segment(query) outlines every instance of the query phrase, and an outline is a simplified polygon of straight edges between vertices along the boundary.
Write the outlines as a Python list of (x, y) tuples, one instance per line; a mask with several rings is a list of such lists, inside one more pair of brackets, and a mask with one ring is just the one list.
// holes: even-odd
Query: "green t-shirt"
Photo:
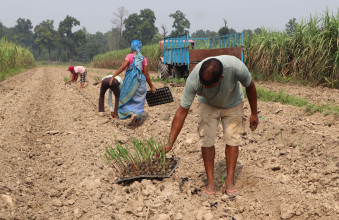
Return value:
[(212, 57), (207, 58), (196, 65), (192, 71), (187, 79), (183, 95), (181, 101), (181, 106), (184, 108), (189, 108), (194, 100), (195, 95), (198, 95), (198, 99), (199, 101), (212, 106), (220, 108), (229, 108), (234, 107), (240, 104), (243, 100), (243, 93), (242, 89), (241, 84), (245, 87), (249, 86), (252, 80), (251, 75), (244, 63), (236, 57), (227, 55), (213, 57), (218, 59), (222, 62), (223, 66), (223, 77), (216, 87), (212, 88), (204, 88), (199, 79), (199, 71), (204, 60), (211, 58)]

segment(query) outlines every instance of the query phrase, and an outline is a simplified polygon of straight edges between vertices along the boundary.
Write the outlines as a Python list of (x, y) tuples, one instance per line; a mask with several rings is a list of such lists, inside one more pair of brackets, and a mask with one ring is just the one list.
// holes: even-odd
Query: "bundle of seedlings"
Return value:
[(115, 142), (115, 147), (109, 145), (105, 153), (101, 156), (104, 161), (114, 169), (115, 173), (120, 177), (116, 182), (133, 179), (145, 177), (146, 178), (153, 177), (158, 178), (169, 177), (174, 171), (178, 164), (179, 159), (171, 158), (166, 158), (164, 141), (156, 140), (152, 137), (148, 139), (142, 139), (132, 138), (132, 146), (128, 146), (127, 144), (123, 146), (119, 144), (117, 140)]

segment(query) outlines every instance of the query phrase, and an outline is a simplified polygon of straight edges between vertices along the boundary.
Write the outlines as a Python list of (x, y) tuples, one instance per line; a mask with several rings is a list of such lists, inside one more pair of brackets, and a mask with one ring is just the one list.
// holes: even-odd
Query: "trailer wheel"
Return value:
[(160, 79), (164, 79), (169, 77), (170, 76), (169, 69), (168, 65), (165, 64), (161, 61), (159, 61), (158, 68), (158, 76)]

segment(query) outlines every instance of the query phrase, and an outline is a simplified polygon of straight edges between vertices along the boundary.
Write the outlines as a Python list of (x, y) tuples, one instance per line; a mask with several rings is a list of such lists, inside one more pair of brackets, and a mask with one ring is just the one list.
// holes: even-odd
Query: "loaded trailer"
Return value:
[(197, 63), (208, 57), (223, 55), (231, 55), (236, 57), (243, 61), (243, 33), (235, 34), (210, 38), (190, 38), (188, 34), (181, 35), (173, 37), (168, 37), (158, 43), (164, 55), (160, 57), (158, 69), (158, 76), (163, 79), (170, 76), (174, 78), (187, 78), (189, 74), (193, 69)]

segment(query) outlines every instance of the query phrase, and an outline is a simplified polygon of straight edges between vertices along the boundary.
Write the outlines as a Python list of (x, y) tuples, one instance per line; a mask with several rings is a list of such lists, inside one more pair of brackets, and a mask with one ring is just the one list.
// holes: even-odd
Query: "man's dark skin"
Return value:
[[(238, 194), (237, 190), (235, 188), (234, 176), (235, 172), (236, 164), (239, 152), (239, 146), (231, 146), (226, 144), (225, 150), (227, 171), (226, 187), (226, 191), (230, 196)], [(207, 184), (206, 191), (211, 193), (215, 192), (214, 173), (214, 167), (215, 149), (214, 145), (209, 147), (201, 147), (202, 155), (204, 163), (206, 173), (207, 177)], [(166, 153), (170, 151), (178, 136), (183, 126), (185, 120), (189, 111), (189, 108), (183, 108), (181, 105), (177, 110), (172, 123), (170, 135), (170, 141), (165, 147), (165, 151)], [(256, 130), (259, 122), (257, 112), (257, 93), (255, 85), (252, 79), (250, 84), (246, 89), (246, 93), (248, 98), (251, 110), (250, 122), (250, 126), (249, 126), (252, 131)], [(209, 74), (209, 69), (207, 68), (203, 77), (204, 81), (208, 81), (212, 78), (212, 74)], [(204, 88), (211, 88), (216, 87), (223, 77), (222, 74), (217, 82), (208, 86), (204, 86)]]

